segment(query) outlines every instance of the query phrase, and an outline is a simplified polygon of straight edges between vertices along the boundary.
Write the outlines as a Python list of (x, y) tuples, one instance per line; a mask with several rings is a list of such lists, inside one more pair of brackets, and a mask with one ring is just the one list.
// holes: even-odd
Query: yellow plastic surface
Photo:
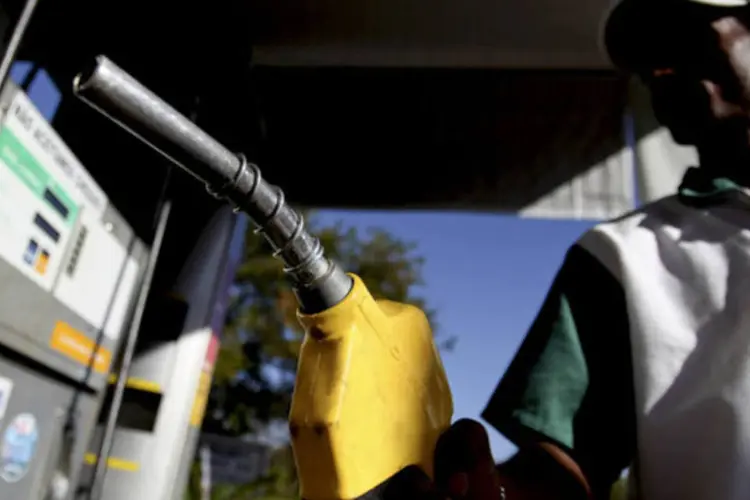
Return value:
[(424, 313), (416, 307), (388, 301), (375, 301), (359, 278), (353, 275), (354, 286), (347, 298), (335, 307), (315, 315), (297, 315), (307, 333), (301, 349), (297, 378), (289, 420), (293, 446), (301, 487), (301, 497), (307, 500), (347, 500), (359, 497), (407, 466), (418, 465), (431, 477), (433, 470), (433, 453), (438, 437), (451, 423), (453, 405), (447, 378)]

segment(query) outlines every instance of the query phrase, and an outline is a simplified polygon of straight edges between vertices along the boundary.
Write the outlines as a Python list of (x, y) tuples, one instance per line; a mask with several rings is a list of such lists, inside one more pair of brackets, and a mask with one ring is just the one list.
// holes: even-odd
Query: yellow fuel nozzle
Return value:
[(250, 216), (274, 249), (274, 254), (284, 262), (300, 303), (299, 319), (307, 334), (302, 346), (289, 423), (303, 499), (308, 500), (350, 500), (374, 492), (405, 467), (416, 466), (431, 477), (434, 451), (439, 435), (451, 424), (452, 400), (447, 380), (425, 313), (413, 306), (373, 298), (358, 277), (346, 274), (324, 255), (319, 240), (305, 231), (303, 218), (286, 204), (281, 191), (262, 180), (259, 169), (227, 149), (105, 57), (99, 56), (92, 67), (75, 78), (74, 91), (80, 98), (206, 184), (212, 195), (227, 199)]
[(341, 303), (317, 314), (298, 316), (307, 333), (301, 350), (297, 378), (289, 421), (293, 447), (300, 479), (302, 498), (308, 500), (334, 500), (359, 498), (376, 488), (407, 466), (416, 465), (432, 477), (433, 454), (438, 437), (450, 425), (453, 408), (448, 382), (425, 314), (416, 307), (384, 300), (375, 300), (358, 277), (354, 276), (352, 290)]

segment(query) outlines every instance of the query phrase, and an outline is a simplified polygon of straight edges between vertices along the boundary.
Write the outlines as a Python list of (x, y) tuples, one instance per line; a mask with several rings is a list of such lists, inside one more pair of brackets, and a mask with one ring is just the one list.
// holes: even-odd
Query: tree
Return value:
[[(238, 436), (256, 433), (265, 429), (268, 423), (286, 418), (293, 388), (296, 364), (303, 333), (296, 320), (296, 304), (291, 288), (284, 278), (281, 263), (272, 257), (268, 245), (255, 234), (247, 234), (243, 259), (237, 274), (215, 371), (212, 390), (203, 426), (204, 432)], [(320, 239), (328, 256), (338, 262), (345, 270), (356, 273), (374, 296), (413, 304), (425, 310), (435, 329), (434, 312), (428, 309), (416, 289), (422, 282), (423, 259), (415, 254), (416, 244), (396, 238), (382, 229), (370, 229), (363, 234), (355, 228), (339, 224), (321, 228), (314, 220), (307, 224)], [(288, 449), (281, 448), (274, 457), (272, 478), (262, 484), (247, 486), (253, 488), (262, 487), (267, 499), (292, 498), (297, 494), (291, 455)], [(452, 348), (455, 339), (449, 338), (441, 345), (445, 348)], [(243, 492), (235, 491), (239, 498), (247, 498), (248, 490), (243, 488)], [(230, 494), (221, 498), (235, 498)]]

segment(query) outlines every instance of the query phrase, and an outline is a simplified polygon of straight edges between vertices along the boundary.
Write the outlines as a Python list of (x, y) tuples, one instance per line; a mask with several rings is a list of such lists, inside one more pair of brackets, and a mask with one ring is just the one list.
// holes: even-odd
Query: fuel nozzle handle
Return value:
[(346, 297), (352, 286), (352, 279), (333, 262), (326, 258), (319, 240), (306, 231), (303, 217), (286, 204), (282, 190), (264, 181), (257, 166), (248, 162), (244, 156), (230, 151), (104, 56), (98, 56), (90, 68), (74, 77), (74, 92), (78, 97), (204, 183), (210, 193), (218, 198), (227, 200), (249, 215), (256, 226), (256, 232), (263, 234), (274, 250), (274, 255), (285, 263), (285, 273), (290, 277), (302, 310), (309, 314), (319, 312), (337, 304)]

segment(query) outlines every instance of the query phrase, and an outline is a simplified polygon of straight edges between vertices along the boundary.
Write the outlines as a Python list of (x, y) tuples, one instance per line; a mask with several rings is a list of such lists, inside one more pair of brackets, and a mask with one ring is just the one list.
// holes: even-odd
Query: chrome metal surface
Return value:
[(104, 56), (99, 56), (92, 67), (74, 78), (74, 91), (80, 98), (206, 184), (208, 191), (216, 197), (229, 200), (240, 210), (248, 214), (255, 224), (257, 233), (263, 234), (274, 250), (274, 255), (285, 263), (285, 271), (292, 281), (302, 308), (305, 312), (318, 312), (339, 303), (350, 291), (352, 284), (351, 278), (334, 263), (325, 257), (319, 240), (305, 230), (303, 217), (287, 204), (282, 191), (264, 181), (258, 167), (247, 162), (244, 156), (230, 151)]
[(2, 60), (0, 60), (0, 89), (1, 91), (9, 74), (22, 40), (31, 21), (32, 16), (35, 10), (39, 0), (27, 0), (21, 13), (15, 25), (11, 36), (3, 53)]

